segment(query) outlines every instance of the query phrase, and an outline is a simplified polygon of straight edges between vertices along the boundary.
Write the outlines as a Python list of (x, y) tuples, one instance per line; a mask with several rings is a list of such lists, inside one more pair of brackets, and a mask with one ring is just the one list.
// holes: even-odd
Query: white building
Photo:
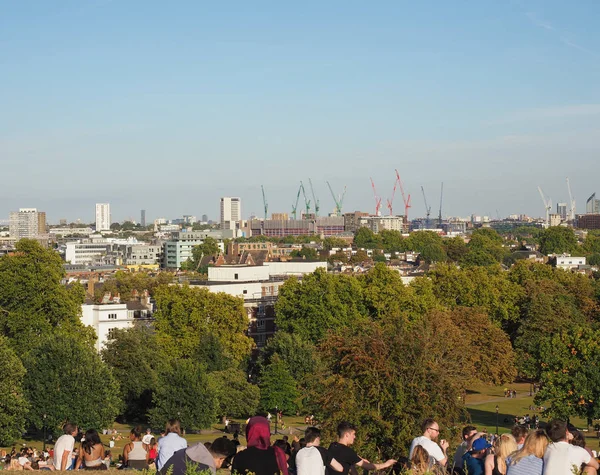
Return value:
[(111, 221), (110, 210), (110, 204), (106, 203), (96, 203), (96, 231), (101, 231), (110, 230)]
[(128, 309), (126, 304), (82, 304), (82, 315), (81, 320), (84, 325), (92, 327), (96, 331), (97, 339), (95, 347), (98, 352), (104, 347), (107, 341), (111, 339), (112, 333), (115, 329), (122, 329), (131, 328), (134, 323), (134, 312)]
[(11, 212), (9, 218), (9, 236), (16, 239), (26, 238), (31, 239), (45, 233), (46, 229), (46, 216), (45, 212), (38, 212), (36, 208), (22, 208), (17, 212)]
[(241, 220), (241, 199), (238, 197), (222, 197), (220, 203), (220, 221), (222, 229), (235, 229), (235, 223)]
[(556, 262), (555, 266), (560, 269), (567, 270), (577, 269), (581, 266), (586, 266), (586, 257), (574, 257), (566, 255), (562, 255), (560, 256), (556, 256)]
[(103, 257), (107, 255), (110, 249), (110, 243), (103, 239), (87, 239), (85, 240), (76, 241), (66, 243), (65, 258), (65, 262), (75, 265), (89, 265), (99, 263)]
[(368, 228), (375, 233), (377, 233), (383, 230), (392, 230), (402, 232), (408, 231), (404, 216), (368, 216), (360, 218), (360, 225)]

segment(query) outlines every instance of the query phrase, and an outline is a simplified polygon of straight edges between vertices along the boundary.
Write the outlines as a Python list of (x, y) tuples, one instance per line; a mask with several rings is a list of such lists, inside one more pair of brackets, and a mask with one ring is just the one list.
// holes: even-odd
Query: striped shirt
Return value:
[(543, 460), (539, 458), (534, 455), (529, 455), (519, 460), (516, 464), (512, 465), (510, 456), (507, 460), (507, 471), (506, 475), (542, 475), (543, 469)]

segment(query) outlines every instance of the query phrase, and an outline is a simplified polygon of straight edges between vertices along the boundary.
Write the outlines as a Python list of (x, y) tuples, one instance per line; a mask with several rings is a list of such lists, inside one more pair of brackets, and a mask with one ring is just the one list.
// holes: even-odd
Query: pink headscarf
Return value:
[[(246, 431), (247, 447), (255, 447), (261, 450), (266, 450), (271, 446), (270, 439), (270, 425), (268, 420), (264, 417), (258, 416), (254, 416), (249, 421), (246, 427)], [(286, 457), (284, 451), (278, 447), (273, 447), (276, 457), (278, 466), (282, 475), (288, 475), (288, 470)]]

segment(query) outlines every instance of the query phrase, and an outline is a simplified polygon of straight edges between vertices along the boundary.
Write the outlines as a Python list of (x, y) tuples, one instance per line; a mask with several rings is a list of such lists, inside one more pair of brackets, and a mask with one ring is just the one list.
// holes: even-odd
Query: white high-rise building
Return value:
[(26, 238), (34, 238), (46, 232), (46, 216), (45, 212), (38, 212), (36, 208), (22, 208), (17, 212), (11, 212), (9, 218), (9, 235), (13, 238), (17, 239)]
[(235, 222), (241, 221), (241, 199), (238, 197), (222, 197), (220, 203), (220, 220), (222, 228), (227, 228), (231, 229), (235, 228)]
[(110, 210), (110, 204), (106, 203), (96, 203), (96, 231), (101, 231), (110, 230), (111, 221)]

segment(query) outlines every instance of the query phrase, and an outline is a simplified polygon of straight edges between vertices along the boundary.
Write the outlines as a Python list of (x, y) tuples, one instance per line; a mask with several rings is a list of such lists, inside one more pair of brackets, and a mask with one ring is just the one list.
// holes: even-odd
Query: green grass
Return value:
[[(501, 433), (510, 430), (513, 425), (514, 416), (523, 416), (528, 413), (531, 417), (536, 413), (543, 422), (547, 419), (537, 412), (530, 410), (530, 406), (534, 405), (533, 398), (529, 396), (530, 384), (524, 383), (495, 387), (482, 385), (476, 386), (469, 391), (466, 398), (466, 405), (473, 424), (479, 429), (485, 429), (489, 432), (496, 432), (496, 405), (498, 405), (498, 426)], [(572, 418), (570, 422), (580, 429), (584, 431), (586, 437), (589, 441), (588, 445), (593, 448), (597, 447), (597, 441), (595, 431), (587, 432), (586, 420), (579, 418)], [(505, 387), (516, 390), (518, 398), (504, 398), (504, 391)]]

